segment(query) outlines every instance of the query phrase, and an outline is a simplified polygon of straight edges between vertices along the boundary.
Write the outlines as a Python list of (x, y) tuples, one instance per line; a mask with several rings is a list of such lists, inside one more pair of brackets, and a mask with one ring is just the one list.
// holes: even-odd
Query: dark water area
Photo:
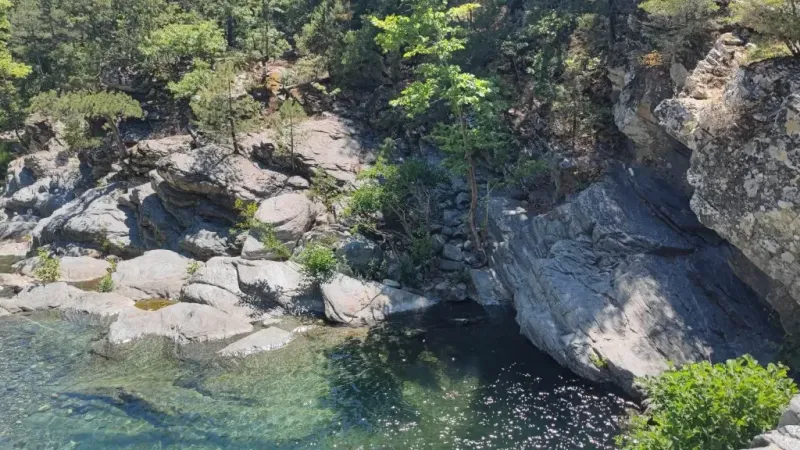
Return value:
[[(446, 305), (370, 330), (317, 326), (281, 349), (234, 362), (213, 356), (222, 344), (179, 348), (163, 342), (143, 341), (114, 354), (112, 358), (94, 350), (101, 348), (104, 329), (83, 318), (65, 320), (52, 313), (0, 318), (0, 449), (308, 449), (546, 449), (550, 450), (611, 449), (626, 405), (625, 397), (604, 387), (584, 382), (526, 342), (509, 312), (464, 305)], [(290, 318), (279, 326), (291, 329), (299, 324)]]

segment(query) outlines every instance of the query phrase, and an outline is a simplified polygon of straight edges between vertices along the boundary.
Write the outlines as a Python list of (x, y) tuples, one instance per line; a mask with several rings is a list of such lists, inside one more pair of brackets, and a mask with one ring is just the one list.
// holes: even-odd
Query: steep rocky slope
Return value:
[(771, 284), (761, 289), (780, 316), (784, 328), (792, 334), (800, 331), (800, 212), (800, 198), (797, 184), (800, 179), (800, 59), (777, 59), (746, 65), (741, 63), (747, 48), (744, 41), (730, 34), (721, 37), (707, 57), (688, 78), (686, 87), (677, 98), (664, 101), (655, 112), (663, 127), (692, 150), (691, 167), (686, 177), (695, 191), (690, 205), (701, 221), (740, 249), (748, 259), (771, 278)]

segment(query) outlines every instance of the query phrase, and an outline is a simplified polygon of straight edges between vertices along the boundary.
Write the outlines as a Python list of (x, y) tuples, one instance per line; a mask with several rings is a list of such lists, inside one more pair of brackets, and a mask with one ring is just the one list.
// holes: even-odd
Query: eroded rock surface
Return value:
[[(261, 203), (254, 217), (260, 223), (265, 225), (274, 233), (274, 237), (290, 251), (294, 249), (298, 240), (313, 226), (316, 215), (316, 206), (304, 193), (289, 193), (267, 199)], [(242, 257), (249, 259), (269, 259), (275, 256), (261, 243), (267, 230), (255, 229), (250, 230), (242, 251)]]
[(533, 343), (582, 376), (596, 381), (611, 381), (634, 393), (634, 377), (659, 374), (668, 367), (668, 360), (678, 364), (703, 360), (720, 361), (747, 353), (755, 355), (762, 361), (770, 361), (781, 334), (769, 324), (768, 315), (753, 292), (735, 276), (726, 262), (732, 249), (698, 222), (688, 205), (688, 199), (651, 176), (649, 170), (620, 169), (581, 193), (574, 200), (543, 216), (531, 216), (514, 201), (498, 198), (490, 203), (490, 229), (496, 245), (491, 265), (512, 296), (522, 331)]
[(87, 314), (100, 317), (110, 317), (128, 315), (137, 315), (143, 312), (135, 308), (133, 300), (115, 293), (107, 293), (89, 292), (81, 290), (63, 282), (31, 287), (24, 290), (12, 299), (0, 299), (0, 308), (4, 309), (11, 313), (50, 310)]
[(271, 327), (254, 333), (233, 343), (219, 351), (218, 355), (225, 357), (244, 357), (281, 348), (287, 345), (293, 340), (294, 336), (292, 332), (286, 331), (276, 327)]
[(800, 219), (800, 193), (796, 182), (800, 179), (800, 61), (791, 59), (776, 59), (744, 66), (740, 64), (745, 50), (744, 42), (728, 34), (719, 40), (708, 57), (687, 80), (687, 87), (679, 97), (663, 102), (656, 111), (665, 129), (693, 150), (688, 179), (695, 191), (691, 203), (692, 208), (702, 222), (739, 248), (760, 269), (770, 276), (775, 285), (766, 298), (780, 316), (784, 328), (792, 334), (800, 331)]

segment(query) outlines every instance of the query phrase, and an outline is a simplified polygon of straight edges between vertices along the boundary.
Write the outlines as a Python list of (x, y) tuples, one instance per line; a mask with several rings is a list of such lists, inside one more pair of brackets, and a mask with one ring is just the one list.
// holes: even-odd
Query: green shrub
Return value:
[(713, 365), (707, 362), (688, 364), (679, 369), (673, 368), (657, 377), (649, 377), (641, 380), (644, 391), (650, 402), (650, 409), (644, 414), (634, 418), (625, 433), (616, 439), (618, 444), (623, 450), (664, 450), (670, 449), (703, 450), (727, 450), (743, 448), (757, 435), (776, 426), (783, 410), (797, 391), (796, 385), (787, 376), (787, 367), (780, 365), (761, 366), (748, 355), (725, 363)]
[(51, 256), (47, 250), (41, 248), (37, 250), (38, 263), (34, 272), (35, 277), (46, 283), (55, 282), (60, 278), (60, 261), (57, 257)]
[(259, 205), (255, 202), (242, 200), (237, 198), (235, 201), (234, 208), (239, 213), (239, 222), (235, 224), (232, 231), (237, 233), (241, 232), (248, 231), (256, 225), (255, 215), (258, 209)]
[(268, 224), (257, 222), (253, 228), (261, 236), (260, 241), (264, 248), (267, 251), (280, 259), (287, 259), (291, 256), (291, 252), (287, 246), (278, 239), (274, 227), (270, 224)]
[(331, 248), (318, 244), (309, 244), (299, 255), (297, 259), (298, 263), (302, 265), (302, 271), (306, 279), (316, 284), (323, 283), (330, 280), (333, 276), (337, 265), (337, 261), (334, 252)]
[(195, 260), (192, 260), (187, 266), (186, 270), (188, 275), (192, 275), (196, 274), (199, 270), (201, 266), (200, 262)]
[(98, 291), (105, 293), (112, 292), (114, 289), (114, 283), (112, 277), (112, 273), (110, 270), (101, 280), (98, 286)]

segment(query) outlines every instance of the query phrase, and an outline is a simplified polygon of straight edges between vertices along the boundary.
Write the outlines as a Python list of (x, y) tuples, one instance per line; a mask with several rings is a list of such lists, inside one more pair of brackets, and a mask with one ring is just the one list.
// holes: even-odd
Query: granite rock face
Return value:
[(773, 285), (766, 299), (778, 313), (785, 329), (792, 334), (800, 331), (800, 203), (797, 181), (800, 176), (800, 61), (793, 59), (775, 59), (744, 66), (740, 64), (745, 47), (742, 41), (729, 34), (721, 38), (707, 58), (688, 79), (686, 89), (676, 98), (663, 102), (656, 111), (663, 127), (693, 150), (688, 179), (695, 192), (690, 205), (703, 224), (713, 229), (743, 252), (755, 266), (770, 277)]
[(25, 289), (12, 299), (0, 299), (0, 307), (10, 313), (50, 310), (56, 310), (66, 313), (81, 313), (103, 318), (108, 318), (125, 315), (137, 315), (144, 312), (135, 308), (134, 301), (115, 293), (86, 292), (62, 282), (40, 286), (33, 286)]
[[(290, 251), (294, 249), (299, 239), (313, 226), (316, 215), (316, 205), (303, 193), (289, 193), (267, 199), (261, 203), (253, 219), (270, 228), (274, 233), (274, 237)], [(262, 241), (265, 230), (251, 229), (242, 251), (242, 257), (249, 259), (271, 259), (274, 255), (264, 248)]]
[(688, 199), (644, 169), (618, 169), (562, 206), (545, 215), (531, 216), (515, 202), (500, 197), (490, 202), (490, 229), (495, 245), (490, 265), (513, 299), (522, 331), (535, 345), (578, 374), (592, 380), (612, 382), (635, 394), (634, 377), (658, 374), (667, 368), (668, 360), (678, 364), (703, 360), (721, 361), (747, 353), (769, 362), (781, 335), (768, 321), (768, 313), (752, 291), (734, 275), (726, 261), (734, 250), (699, 223), (689, 208)]
[(134, 300), (153, 299), (179, 299), (183, 283), (189, 276), (187, 271), (190, 261), (189, 259), (169, 250), (151, 250), (139, 257), (126, 261), (119, 262), (116, 271), (112, 276), (115, 291)]

